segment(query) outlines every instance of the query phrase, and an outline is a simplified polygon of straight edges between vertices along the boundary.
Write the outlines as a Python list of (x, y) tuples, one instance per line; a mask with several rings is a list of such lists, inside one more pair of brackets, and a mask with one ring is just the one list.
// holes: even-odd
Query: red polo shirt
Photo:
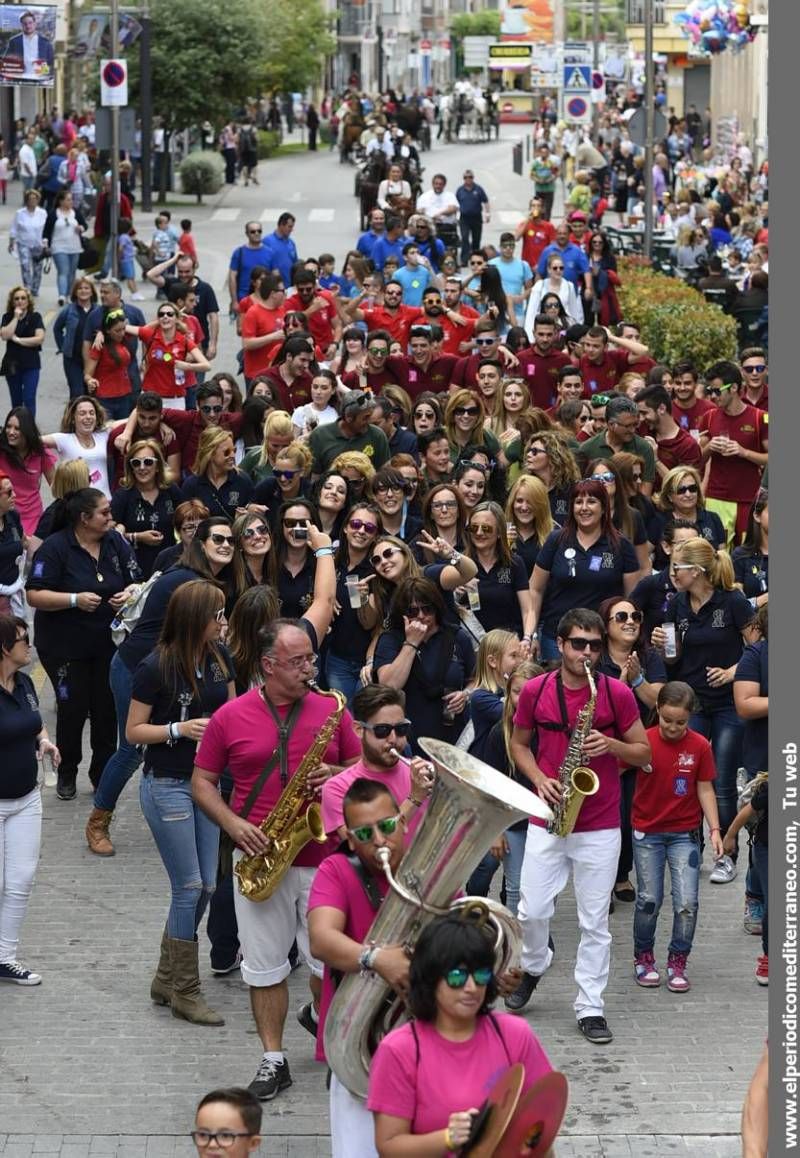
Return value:
[(562, 351), (552, 349), (545, 353), (541, 353), (533, 346), (518, 353), (520, 365), (514, 372), (525, 379), (529, 389), (533, 406), (546, 410), (553, 405), (557, 395), (557, 386), (559, 370), (570, 364), (570, 357)]
[[(281, 329), (286, 309), (284, 305), (275, 310), (271, 310), (259, 305), (253, 305), (244, 316), (241, 325), (241, 339), (262, 337)], [(281, 341), (253, 349), (243, 349), (245, 378), (251, 379), (267, 371), (271, 366), (275, 356), (281, 348)]]
[(422, 309), (417, 307), (401, 305), (396, 312), (391, 313), (381, 306), (363, 309), (362, 314), (369, 330), (381, 329), (387, 331), (393, 340), (400, 341), (405, 349), (408, 344), (410, 327), (418, 321), (425, 321)]
[[(738, 455), (726, 456), (711, 452), (706, 497), (732, 502), (749, 503), (756, 497), (761, 481), (761, 468)], [(712, 438), (719, 435), (726, 436), (749, 450), (761, 453), (765, 451), (764, 442), (768, 440), (768, 415), (752, 406), (747, 405), (739, 415), (729, 416), (717, 406), (700, 418), (699, 428), (701, 433)]]
[(458, 358), (463, 356), (458, 348), (461, 342), (471, 341), (474, 331), (475, 323), (480, 316), (479, 312), (472, 307), (461, 304), (458, 308), (458, 313), (467, 320), (467, 324), (457, 324), (444, 315), (435, 320), (441, 327), (445, 335), (441, 348), (443, 353), (454, 356)]
[(401, 385), (414, 401), (424, 390), (436, 393), (446, 392), (453, 378), (454, 369), (462, 359), (448, 354), (442, 354), (437, 358), (433, 358), (426, 369), (418, 365), (411, 358), (397, 359), (398, 364), (397, 371)]
[(672, 414), (673, 419), (683, 430), (688, 431), (699, 429), (701, 416), (715, 409), (715, 405), (705, 398), (696, 398), (690, 407), (685, 409), (679, 405), (677, 399), (673, 397)]

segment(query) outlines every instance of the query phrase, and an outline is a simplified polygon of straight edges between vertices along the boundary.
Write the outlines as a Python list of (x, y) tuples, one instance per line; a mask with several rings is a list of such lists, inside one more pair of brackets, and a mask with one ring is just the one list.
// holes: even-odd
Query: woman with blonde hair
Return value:
[[(700, 473), (692, 466), (676, 466), (662, 480), (661, 489), (655, 501), (656, 506), (661, 513), (658, 517), (657, 525), (650, 529), (657, 536), (650, 541), (659, 542), (663, 534), (663, 527), (672, 519), (680, 519), (696, 524), (699, 535), (706, 539), (715, 547), (723, 547), (726, 541), (726, 534), (720, 516), (706, 508)], [(664, 557), (657, 553), (656, 562), (658, 566), (664, 566)]]
[(155, 561), (172, 529), (175, 510), (181, 501), (181, 491), (171, 481), (159, 443), (145, 438), (132, 444), (125, 454), (125, 471), (119, 487), (112, 497), (111, 510), (116, 529), (127, 538), (133, 547), (144, 579), (149, 579), (155, 567)]
[(512, 555), (508, 545), (505, 516), (501, 507), (492, 501), (479, 504), (471, 511), (468, 523), (468, 553), (477, 566), (476, 585), (481, 605), (473, 612), (486, 632), (496, 627), (510, 627), (529, 645), (533, 629), (531, 599), (528, 574), (521, 558)]
[(547, 489), (552, 516), (556, 524), (563, 526), (569, 517), (571, 488), (580, 480), (580, 473), (575, 458), (564, 437), (555, 431), (539, 431), (526, 444), (523, 465), (526, 472), (538, 478)]
[(500, 442), (493, 432), (485, 428), (486, 413), (482, 398), (471, 390), (463, 388), (456, 390), (448, 396), (444, 416), (444, 425), (451, 448), (451, 458), (456, 461), (465, 447), (469, 445), (485, 446), (492, 458), (496, 459), (500, 449)]
[(199, 498), (213, 515), (222, 515), (232, 520), (253, 502), (254, 486), (249, 476), (236, 468), (233, 432), (223, 426), (212, 426), (204, 429), (199, 439), (197, 452), (191, 473), (183, 483), (181, 494), (183, 500)]
[(434, 561), (424, 566), (420, 565), (407, 545), (396, 536), (383, 533), (378, 535), (369, 560), (376, 577), (371, 584), (370, 599), (381, 620), (385, 619), (397, 585), (405, 578), (427, 578), (443, 591), (449, 622), (460, 622), (452, 600), (452, 592), (473, 578), (477, 572), (476, 564), (466, 555), (454, 550), (447, 542), (439, 538), (433, 540), (435, 548), (430, 551)]
[(66, 495), (73, 491), (80, 490), (90, 486), (89, 470), (85, 460), (79, 458), (65, 462), (56, 465), (50, 486), (54, 501), (42, 513), (34, 533), (37, 539), (44, 540), (52, 532), (54, 518)]
[(522, 559), (530, 578), (541, 546), (555, 526), (550, 507), (548, 492), (541, 480), (532, 475), (521, 475), (511, 487), (506, 503), (505, 511), (507, 532), (510, 544), (515, 555)]
[(495, 396), (492, 414), (485, 421), (485, 428), (493, 433), (504, 449), (513, 441), (520, 437), (520, 420), (529, 414), (531, 407), (530, 391), (523, 379), (509, 378), (503, 381)]
[[(753, 618), (750, 603), (736, 584), (731, 558), (724, 550), (716, 550), (705, 538), (695, 537), (674, 547), (670, 567), (670, 573), (677, 595), (665, 612), (664, 623), (675, 625), (677, 656), (663, 655), (671, 678), (688, 683), (695, 693), (698, 703), (689, 721), (690, 727), (711, 741), (717, 770), (715, 789), (718, 804), (722, 840), (737, 811), (737, 771), (742, 762), (743, 723), (734, 708), (733, 683), (737, 666), (746, 642), (745, 632)], [(727, 883), (735, 879), (737, 852), (735, 848), (731, 856), (725, 855), (718, 859), (710, 877), (711, 883)], [(666, 640), (665, 627), (656, 627), (651, 634), (652, 644), (664, 652)]]
[(332, 462), (329, 469), (347, 480), (350, 503), (371, 498), (371, 484), (376, 472), (370, 457), (360, 451), (353, 450), (340, 453)]
[(271, 475), (277, 455), (291, 443), (295, 437), (291, 415), (283, 410), (273, 410), (267, 416), (264, 423), (264, 431), (262, 445), (258, 448), (249, 451), (244, 457), (241, 463), (241, 468), (256, 484)]
[(470, 713), (474, 731), (474, 737), (469, 749), (470, 753), (481, 759), (483, 746), (491, 728), (501, 718), (503, 701), (507, 688), (508, 677), (521, 660), (522, 652), (519, 637), (511, 631), (498, 628), (488, 632), (481, 640), (477, 651), (475, 681), (470, 697)]
[(290, 499), (310, 497), (312, 486), (310, 478), (313, 456), (305, 443), (297, 439), (276, 453), (271, 474), (257, 483), (254, 494), (254, 501), (258, 504), (266, 506), (269, 510), (268, 518), (274, 525), (274, 514), (281, 503)]

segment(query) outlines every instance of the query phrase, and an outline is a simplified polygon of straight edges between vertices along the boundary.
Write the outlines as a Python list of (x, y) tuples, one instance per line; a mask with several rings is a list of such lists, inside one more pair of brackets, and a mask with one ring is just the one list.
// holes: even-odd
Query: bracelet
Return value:
[(463, 557), (460, 553), (454, 552), (452, 556), (449, 561), (449, 564), (454, 567), (457, 567)]
[(374, 972), (374, 960), (380, 948), (370, 943), (362, 949), (359, 959), (359, 966), (362, 972)]
[(709, 834), (712, 835), (716, 832), (718, 833), (722, 830), (718, 827), (714, 828), (709, 829)]
[(643, 674), (640, 673), (636, 679), (631, 682), (630, 687), (633, 689), (640, 687), (645, 681)]
[(178, 722), (172, 722), (166, 725), (167, 731), (167, 735), (166, 742), (169, 747), (173, 746), (181, 737)]
[(322, 547), (315, 550), (314, 554), (316, 558), (319, 558), (327, 556), (333, 556), (334, 552), (332, 547)]
[(458, 1148), (452, 1136), (449, 1124), (445, 1130), (445, 1146), (448, 1151), (456, 1151)]
[(69, 606), (72, 609), (76, 608), (78, 599), (77, 593), (71, 593), (69, 597), (70, 601)]
[(405, 640), (403, 645), (413, 648), (415, 652), (419, 653), (419, 649), (418, 645), (416, 645), (407, 640)]

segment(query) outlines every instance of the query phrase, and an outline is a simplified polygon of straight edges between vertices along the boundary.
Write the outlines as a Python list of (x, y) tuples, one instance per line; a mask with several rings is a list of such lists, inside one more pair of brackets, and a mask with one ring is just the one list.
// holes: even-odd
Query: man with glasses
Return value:
[(475, 323), (473, 342), (473, 353), (457, 360), (453, 370), (450, 382), (451, 386), (459, 386), (477, 390), (477, 376), (479, 368), (484, 361), (501, 359), (505, 365), (517, 366), (519, 360), (502, 345), (496, 322), (491, 316), (484, 315)]
[(365, 321), (368, 331), (379, 330), (386, 331), (392, 341), (399, 341), (405, 349), (408, 344), (409, 331), (412, 325), (422, 319), (422, 308), (403, 304), (403, 284), (393, 279), (385, 285), (382, 305), (360, 308), (366, 296), (365, 292), (347, 302), (342, 303), (342, 309), (348, 324)]
[(648, 429), (649, 434), (646, 439), (656, 453), (656, 471), (660, 482), (670, 470), (679, 465), (693, 466), (703, 475), (702, 456), (698, 442), (678, 426), (672, 416), (672, 401), (664, 386), (653, 385), (646, 388), (637, 395), (636, 402), (640, 419)]
[(463, 183), (456, 191), (455, 196), (459, 206), (461, 243), (461, 265), (466, 266), (470, 253), (480, 250), (483, 223), (488, 223), (490, 215), (490, 206), (488, 196), (482, 186), (476, 183), (473, 171), (468, 169), (463, 172)]
[[(561, 371), (572, 366), (568, 354), (556, 347), (558, 328), (554, 319), (548, 315), (541, 312), (535, 315), (532, 326), (532, 335), (533, 343), (531, 347), (520, 351), (518, 355), (520, 367), (518, 372), (526, 381), (533, 406), (546, 410), (553, 406), (558, 390), (557, 385)], [(581, 375), (578, 370), (572, 367), (575, 373)]]
[(643, 478), (641, 493), (649, 497), (652, 493), (656, 474), (654, 450), (648, 441), (638, 435), (639, 415), (636, 403), (624, 396), (617, 395), (609, 399), (605, 409), (606, 429), (581, 444), (579, 454), (580, 464), (585, 464), (597, 459), (609, 459), (618, 451), (626, 451), (637, 455), (644, 460)]
[[(244, 855), (264, 854), (270, 844), (259, 826), (270, 814), (335, 708), (331, 698), (310, 689), (316, 673), (316, 660), (310, 640), (300, 621), (279, 619), (260, 631), (258, 639), (264, 684), (225, 705), (210, 719), (197, 752), (192, 784), (195, 802), (226, 832), (235, 845), (234, 864)], [(234, 900), (242, 953), (241, 977), (250, 988), (251, 1006), (264, 1053), (249, 1090), (261, 1101), (269, 1101), (292, 1083), (289, 1067), (283, 1053), (283, 1035), (288, 1005), (289, 952), (295, 937), (302, 955), (312, 972), (311, 993), (318, 1006), (323, 966), (310, 955), (306, 912), (313, 875), (332, 847), (311, 841), (297, 855), (270, 898), (262, 903), (254, 903), (235, 890)], [(331, 775), (358, 759), (360, 747), (349, 712), (345, 711), (324, 751), (322, 763), (308, 772), (308, 788), (315, 795)], [(230, 806), (224, 802), (218, 791), (219, 778), (227, 767), (234, 783)]]
[(766, 412), (769, 408), (767, 376), (768, 372), (767, 358), (765, 350), (760, 347), (749, 347), (741, 351), (740, 360), (744, 383), (744, 392), (741, 398), (745, 403)]
[(357, 251), (364, 257), (371, 261), (374, 247), (377, 241), (385, 235), (385, 215), (383, 210), (375, 207), (369, 215), (369, 229), (361, 234), (356, 245)]
[(318, 477), (327, 470), (338, 455), (346, 451), (360, 451), (368, 456), (377, 471), (391, 458), (388, 441), (383, 431), (371, 423), (374, 401), (370, 395), (360, 391), (349, 391), (341, 398), (341, 416), (337, 421), (317, 426), (310, 435), (308, 445), (313, 455), (313, 475)]
[[(544, 820), (530, 820), (521, 877), (521, 894), (518, 916), (523, 929), (522, 984), (505, 1002), (515, 1013), (523, 1010), (554, 957), (548, 931), (556, 900), (572, 874), (581, 934), (574, 971), (578, 992), (574, 1006), (579, 1029), (591, 1044), (606, 1044), (614, 1038), (604, 1015), (604, 994), (610, 970), (611, 938), (608, 924), (610, 896), (615, 883), (620, 845), (620, 768), (643, 767), (652, 757), (634, 693), (623, 682), (597, 673), (597, 695), (592, 728), (582, 746), (581, 763), (589, 766), (599, 778), (599, 791), (585, 798), (572, 832), (564, 837), (548, 832)], [(545, 803), (555, 807), (563, 796), (559, 776), (579, 714), (591, 697), (585, 666), (587, 659), (596, 668), (602, 652), (604, 633), (603, 621), (596, 612), (578, 607), (563, 615), (556, 631), (561, 668), (529, 680), (522, 690), (514, 719), (510, 755)], [(536, 757), (530, 749), (535, 732), (538, 740)]]
[[(128, 325), (139, 327), (146, 325), (146, 319), (141, 309), (136, 305), (122, 300), (122, 285), (116, 278), (107, 277), (99, 283), (100, 305), (93, 307), (86, 319), (82, 344), (82, 356), (85, 367), (90, 354), (92, 345), (98, 333), (102, 330), (105, 317), (109, 312), (121, 309)], [(131, 354), (128, 372), (134, 398), (141, 392), (141, 379), (138, 355), (139, 346), (138, 337), (127, 333), (123, 341)]]
[(700, 444), (703, 460), (711, 460), (706, 487), (706, 507), (720, 515), (728, 537), (736, 545), (745, 533), (751, 506), (761, 486), (762, 473), (768, 462), (768, 414), (743, 400), (742, 374), (735, 362), (721, 361), (711, 366), (706, 373), (706, 394), (715, 407), (699, 418)]
[(342, 383), (347, 390), (367, 389), (376, 395), (381, 393), (384, 386), (390, 384), (399, 385), (399, 376), (397, 370), (400, 360), (396, 357), (389, 357), (390, 346), (393, 339), (388, 331), (383, 329), (376, 329), (369, 332), (367, 342), (365, 362), (362, 371), (348, 371), (341, 375)]
[[(594, 325), (587, 330), (582, 339), (583, 352), (579, 362), (579, 366), (585, 386), (587, 398), (596, 393), (600, 393), (615, 389), (621, 376), (632, 369), (633, 364), (649, 355), (648, 347), (636, 339), (617, 336), (604, 326)], [(613, 344), (614, 349), (609, 349), (609, 343)]]
[[(252, 270), (258, 265), (272, 271), (273, 265), (271, 249), (263, 239), (263, 230), (260, 222), (250, 221), (245, 224), (247, 243), (235, 249), (232, 255), (228, 275), (228, 286), (232, 313), (236, 311), (236, 304), (250, 292)], [(284, 283), (290, 284), (290, 274)]]

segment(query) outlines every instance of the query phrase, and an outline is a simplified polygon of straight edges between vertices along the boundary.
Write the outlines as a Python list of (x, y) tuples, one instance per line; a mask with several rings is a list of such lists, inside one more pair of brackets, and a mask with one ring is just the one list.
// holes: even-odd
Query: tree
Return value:
[(462, 75), (464, 68), (464, 38), (468, 36), (491, 36), (499, 40), (502, 20), (499, 10), (484, 10), (473, 13), (460, 13), (452, 17), (450, 24), (450, 33), (454, 42), (456, 66), (456, 75)]
[(267, 0), (265, 5), (270, 32), (263, 45), (262, 59), (269, 77), (269, 88), (278, 91), (301, 91), (319, 79), (325, 58), (336, 51), (336, 42), (330, 33), (330, 20), (318, 0)]

